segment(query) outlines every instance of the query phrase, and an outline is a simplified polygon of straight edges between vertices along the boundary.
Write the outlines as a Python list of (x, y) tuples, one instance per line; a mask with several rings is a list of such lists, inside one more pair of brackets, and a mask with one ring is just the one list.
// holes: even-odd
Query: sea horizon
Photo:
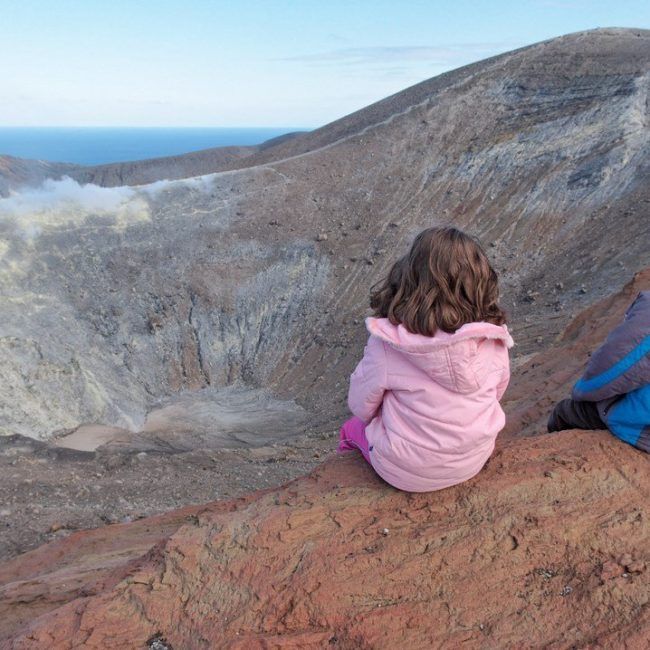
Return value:
[(232, 146), (252, 146), (291, 132), (310, 130), (303, 127), (213, 127), (101, 126), (95, 127), (81, 126), (77, 127), (43, 126), (0, 126), (0, 154), (29, 159), (85, 165), (94, 165), (143, 160), (161, 157), (178, 155), (215, 147)]

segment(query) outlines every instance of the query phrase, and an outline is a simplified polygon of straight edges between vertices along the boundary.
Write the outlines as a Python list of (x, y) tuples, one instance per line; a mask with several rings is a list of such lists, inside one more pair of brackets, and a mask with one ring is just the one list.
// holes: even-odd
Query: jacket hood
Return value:
[(485, 355), (481, 351), (486, 341), (497, 341), (510, 349), (514, 344), (506, 325), (500, 326), (485, 322), (467, 323), (451, 334), (438, 330), (433, 337), (410, 333), (402, 324), (394, 325), (386, 318), (368, 317), (365, 322), (368, 332), (403, 354), (416, 366), (441, 385), (454, 392), (467, 393), (478, 389), (487, 374), (495, 369), (490, 367)]

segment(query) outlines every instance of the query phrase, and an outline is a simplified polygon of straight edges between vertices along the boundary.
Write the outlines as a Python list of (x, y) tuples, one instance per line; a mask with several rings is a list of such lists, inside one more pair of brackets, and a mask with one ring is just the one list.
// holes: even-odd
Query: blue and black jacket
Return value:
[(648, 452), (650, 451), (650, 291), (642, 291), (627, 310), (623, 322), (610, 333), (603, 345), (593, 353), (583, 375), (574, 387), (572, 396), (573, 400), (596, 402), (600, 416), (611, 432), (622, 440)]

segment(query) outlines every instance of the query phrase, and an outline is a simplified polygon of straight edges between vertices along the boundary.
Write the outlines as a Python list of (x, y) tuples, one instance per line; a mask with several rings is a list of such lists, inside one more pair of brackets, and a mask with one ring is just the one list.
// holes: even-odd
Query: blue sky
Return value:
[(473, 0), (436, 1), (396, 0), (209, 1), (205, 0), (110, 1), (82, 0), (0, 0), (0, 125), (59, 126), (319, 126), (420, 81), (475, 60), (569, 32), (607, 26), (650, 28), (649, 0)]

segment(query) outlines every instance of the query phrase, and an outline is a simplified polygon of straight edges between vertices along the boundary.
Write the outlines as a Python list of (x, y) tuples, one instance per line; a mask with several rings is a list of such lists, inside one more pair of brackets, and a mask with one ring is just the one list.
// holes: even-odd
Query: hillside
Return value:
[(165, 179), (174, 180), (193, 177), (232, 168), (240, 161), (256, 153), (265, 151), (301, 134), (297, 131), (273, 138), (259, 145), (251, 146), (233, 146), (217, 147), (184, 154), (143, 160), (88, 166), (65, 163), (28, 160), (0, 154), (0, 197), (9, 195), (9, 191), (15, 191), (25, 187), (36, 187), (48, 178), (57, 180), (67, 175), (80, 183), (90, 183), (104, 187), (111, 187), (125, 185), (141, 185)]
[(62, 163), (50, 163), (43, 161), (28, 160), (0, 154), (0, 197), (8, 196), (10, 191), (23, 186), (39, 186), (47, 177), (56, 179), (77, 169), (77, 165)]
[[(264, 388), (275, 399), (297, 401), (318, 429), (344, 413), (345, 383), (365, 336), (360, 320), (366, 311), (368, 289), (421, 227), (449, 221), (480, 236), (501, 274), (519, 355), (531, 353), (558, 334), (576, 310), (619, 286), (648, 259), (649, 219), (647, 98), (650, 63), (650, 32), (627, 30), (600, 30), (564, 37), (501, 56), (418, 86), (415, 105), (412, 88), (348, 119), (355, 134), (283, 160), (182, 182), (109, 190), (87, 208), (82, 199), (12, 218), (12, 199), (0, 203), (0, 213), (9, 216), (2, 237), (0, 378), (9, 389), (1, 394), (0, 432), (42, 437), (92, 421), (137, 431), (154, 404), (181, 391), (232, 384)], [(276, 146), (295, 147), (306, 137), (329, 139), (327, 127)], [(329, 127), (337, 135), (342, 127), (338, 121)], [(385, 120), (385, 111), (400, 109)]]

